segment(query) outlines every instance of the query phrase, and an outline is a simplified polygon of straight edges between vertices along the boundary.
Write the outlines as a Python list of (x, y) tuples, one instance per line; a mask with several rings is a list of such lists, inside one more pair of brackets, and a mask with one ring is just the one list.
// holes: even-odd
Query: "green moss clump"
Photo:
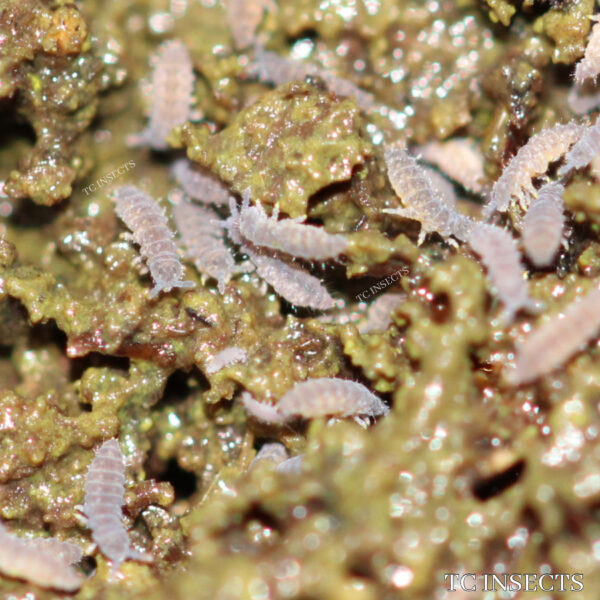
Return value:
[(272, 206), (277, 200), (282, 211), (293, 217), (306, 215), (308, 198), (326, 185), (350, 179), (354, 168), (362, 164), (371, 152), (369, 143), (360, 134), (361, 120), (358, 110), (352, 101), (339, 99), (321, 92), (307, 84), (291, 83), (263, 96), (260, 100), (240, 113), (224, 131), (211, 136), (203, 126), (185, 126), (181, 138), (188, 151), (188, 157), (214, 172), (240, 194), (248, 189), (252, 197)]
[(3, 5), (0, 33), (7, 42), (3, 49), (3, 57), (0, 62), (0, 96), (14, 98), (16, 114), (30, 126), (35, 136), (35, 145), (20, 156), (19, 169), (11, 172), (4, 188), (12, 198), (30, 198), (38, 204), (51, 205), (71, 196), (73, 181), (89, 170), (90, 163), (86, 146), (91, 142), (86, 132), (97, 113), (98, 96), (111, 86), (122, 82), (124, 73), (113, 60), (105, 60), (108, 49), (89, 28), (80, 8), (73, 5), (52, 5), (34, 0), (9, 0)]
[[(458, 2), (336, 2), (281, 0), (267, 5), (256, 29), (256, 41), (285, 58), (309, 62), (365, 89), (377, 104), (362, 112), (352, 98), (335, 96), (317, 76), (273, 87), (254, 78), (254, 49), (234, 47), (223, 2), (83, 2), (8, 0), (0, 8), (0, 96), (5, 135), (0, 154), (0, 258), (0, 522), (21, 537), (54, 536), (77, 544), (97, 562), (74, 599), (339, 600), (428, 599), (448, 595), (444, 574), (462, 571), (528, 573), (584, 573), (586, 597), (600, 586), (598, 504), (600, 350), (594, 341), (553, 372), (528, 385), (512, 387), (504, 376), (525, 336), (593, 287), (600, 272), (600, 193), (594, 165), (566, 181), (567, 242), (552, 268), (535, 269), (524, 260), (530, 294), (541, 305), (539, 314), (519, 313), (511, 324), (499, 323), (500, 306), (487, 274), (469, 249), (431, 235), (418, 245), (420, 223), (383, 212), (400, 204), (388, 181), (384, 144), (404, 141), (415, 154), (422, 143), (456, 137), (470, 138), (485, 157), (486, 189), (533, 132), (573, 118), (567, 102), (571, 74), (555, 63), (571, 64), (581, 56), (589, 35), (593, 1), (554, 3), (462, 0)], [(109, 193), (111, 185), (136, 184), (156, 198), (170, 221), (174, 181), (169, 167), (184, 154), (223, 180), (238, 197), (248, 189), (252, 200), (347, 237), (348, 249), (333, 261), (296, 261), (324, 283), (338, 306), (326, 314), (290, 305), (250, 270), (235, 274), (222, 294), (184, 258), (185, 278), (196, 285), (150, 298), (151, 279), (139, 260), (139, 246), (126, 238)], [(389, 414), (364, 429), (350, 419), (319, 419), (269, 425), (249, 416), (239, 398), (243, 391), (273, 405), (298, 382), (317, 377), (339, 377), (362, 383), (391, 407)], [(143, 129), (148, 101), (140, 84), (150, 76), (149, 56), (166, 39), (181, 39), (190, 50), (196, 77), (193, 119), (170, 132), (171, 149), (160, 153), (126, 146), (127, 134)], [(87, 470), (97, 445), (117, 437), (126, 459), (123, 523), (134, 546), (152, 555), (154, 563), (125, 562), (116, 577), (81, 516)], [(404, 294), (386, 330), (359, 333), (376, 294)], [(265, 442), (303, 460), (298, 474), (278, 472), (272, 461), (252, 461)], [(1, 595), (55, 600), (65, 595), (0, 575)], [(213, 373), (207, 368), (217, 353), (234, 346), (244, 350), (248, 358)], [(460, 209), (477, 220), (484, 199), (455, 185)], [(125, 162), (134, 165), (110, 185), (101, 178)], [(245, 260), (238, 246), (227, 241), (238, 265)], [(521, 212), (506, 216), (506, 228), (519, 221)], [(228, 207), (216, 207), (220, 219), (227, 218)]]
[(513, 3), (506, 0), (485, 0), (490, 9), (489, 15), (491, 20), (495, 22), (499, 22), (505, 26), (509, 26), (511, 19), (516, 12), (516, 8)]

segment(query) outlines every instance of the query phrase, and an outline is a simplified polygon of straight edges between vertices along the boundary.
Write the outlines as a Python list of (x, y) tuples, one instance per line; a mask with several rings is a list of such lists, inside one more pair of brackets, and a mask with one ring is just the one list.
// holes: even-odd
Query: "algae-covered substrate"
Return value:
[[(565, 181), (565, 241), (552, 265), (541, 269), (522, 259), (528, 288), (537, 308), (503, 321), (502, 305), (481, 263), (468, 246), (431, 233), (418, 245), (420, 222), (384, 212), (402, 206), (387, 178), (383, 147), (402, 140), (416, 157), (422, 145), (466, 138), (484, 163), (476, 192), (452, 181), (459, 211), (481, 220), (481, 206), (510, 157), (534, 134), (559, 122), (595, 122), (595, 113), (576, 117), (568, 106), (574, 66), (583, 56), (593, 25), (594, 1), (470, 0), (290, 0), (262, 1), (187, 0), (124, 1), (0, 0), (0, 523), (20, 538), (52, 537), (78, 545), (86, 557), (74, 567), (86, 578), (73, 593), (36, 585), (0, 566), (2, 598), (265, 600), (412, 600), (516, 597), (482, 590), (482, 581), (447, 577), (452, 574), (517, 574), (536, 574), (523, 598), (597, 598), (600, 593), (600, 357), (595, 330), (582, 335), (583, 345), (557, 369), (519, 387), (507, 377), (517, 347), (531, 332), (595, 286), (600, 276), (600, 177), (597, 164), (577, 171)], [(332, 260), (293, 262), (324, 284), (337, 307), (322, 312), (291, 304), (251, 270), (236, 272), (220, 294), (215, 281), (181, 258), (194, 288), (175, 288), (150, 299), (152, 281), (115, 210), (111, 192), (118, 185), (136, 185), (157, 200), (171, 220), (174, 182), (171, 165), (184, 156), (222, 182), (239, 204), (244, 191), (270, 214), (277, 204), (282, 218), (305, 217), (307, 223), (347, 237), (347, 250)], [(117, 437), (127, 465), (123, 520), (133, 547), (152, 556), (152, 562), (126, 561), (117, 572), (93, 541), (82, 511), (86, 473), (100, 443)], [(249, 415), (240, 400), (243, 391), (272, 406), (299, 381), (332, 376), (362, 383), (391, 409), (377, 419), (319, 418), (267, 424)], [(153, 100), (147, 93), (152, 57), (166, 40), (181, 40), (190, 53), (194, 68), (193, 115), (169, 134), (167, 151), (128, 145), (128, 136), (144, 130)], [(295, 61), (279, 86), (256, 75), (256, 52), (264, 50)], [(364, 327), (368, 308), (383, 294), (403, 294), (381, 329)], [(216, 371), (208, 367), (215, 354), (235, 346), (246, 358)], [(514, 209), (493, 219), (519, 239), (519, 216)], [(300, 469), (277, 470), (279, 460), (302, 455)], [(238, 265), (245, 263), (243, 247), (226, 241)], [(294, 65), (312, 64), (312, 74), (294, 80)], [(271, 459), (252, 461), (265, 444), (275, 444)], [(361, 89), (372, 106), (365, 106), (352, 91)], [(225, 220), (230, 208), (225, 204), (214, 209)], [(571, 580), (580, 573), (583, 590)]]

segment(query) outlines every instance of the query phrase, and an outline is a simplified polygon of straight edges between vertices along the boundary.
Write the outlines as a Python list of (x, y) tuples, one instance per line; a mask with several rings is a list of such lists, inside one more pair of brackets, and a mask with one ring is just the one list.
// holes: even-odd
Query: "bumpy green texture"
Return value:
[[(234, 48), (225, 2), (125, 2), (0, 0), (0, 91), (3, 134), (0, 151), (0, 311), (0, 522), (19, 536), (53, 536), (79, 545), (88, 557), (78, 568), (88, 576), (74, 599), (372, 600), (449, 598), (444, 573), (584, 573), (584, 592), (563, 592), (559, 597), (596, 599), (600, 588), (599, 462), (600, 450), (600, 348), (593, 342), (558, 369), (527, 386), (511, 387), (504, 374), (520, 340), (594, 286), (600, 276), (600, 190), (597, 168), (581, 169), (565, 183), (569, 238), (553, 267), (537, 271), (527, 264), (529, 293), (541, 306), (538, 314), (519, 313), (512, 324), (499, 321), (501, 308), (486, 273), (468, 247), (448, 244), (433, 234), (418, 246), (419, 224), (383, 212), (400, 204), (387, 179), (383, 143), (403, 140), (410, 146), (457, 137), (470, 137), (484, 156), (488, 189), (513, 153), (536, 131), (573, 118), (566, 101), (572, 64), (583, 55), (595, 2), (470, 1), (447, 2), (280, 0), (269, 5), (255, 35), (267, 50), (328, 69), (374, 95), (377, 106), (363, 113), (351, 96), (335, 95), (319, 77), (274, 86), (253, 77), (254, 50)], [(197, 285), (150, 297), (151, 281), (101, 179), (130, 160), (136, 165), (111, 184), (135, 184), (154, 196), (170, 218), (171, 162), (185, 155), (224, 181), (237, 199), (248, 188), (252, 201), (347, 237), (348, 247), (336, 260), (300, 263), (325, 285), (339, 305), (326, 313), (291, 306), (251, 271), (234, 275), (222, 294), (186, 260), (184, 277)], [(145, 127), (147, 103), (141, 80), (150, 76), (150, 56), (165, 39), (181, 39), (189, 49), (196, 72), (194, 118), (171, 132), (172, 151), (160, 153), (126, 146), (126, 136)], [(335, 376), (363, 383), (390, 407), (390, 413), (364, 429), (350, 419), (301, 421), (273, 426), (248, 415), (239, 399), (244, 391), (273, 406), (298, 381)], [(115, 575), (107, 558), (95, 547), (81, 512), (87, 470), (99, 443), (117, 436), (126, 459), (126, 489), (123, 522), (136, 549), (153, 555), (152, 565), (128, 560)], [(404, 293), (386, 330), (358, 331), (375, 296), (359, 296), (394, 273), (403, 273), (383, 292)], [(299, 474), (279, 473), (273, 460), (251, 462), (265, 442), (280, 442), (290, 456), (305, 455)], [(2, 597), (52, 599), (70, 596), (0, 574)], [(210, 373), (213, 356), (232, 346), (245, 350), (248, 359)], [(458, 201), (460, 210), (478, 219), (482, 197)], [(229, 244), (238, 264), (245, 259), (235, 244)]]
[(238, 193), (249, 190), (252, 197), (271, 205), (278, 201), (281, 210), (292, 217), (306, 214), (308, 199), (319, 190), (328, 185), (349, 179), (354, 169), (363, 163), (370, 152), (370, 146), (360, 134), (361, 121), (358, 109), (351, 100), (339, 100), (320, 92), (310, 85), (294, 82), (264, 95), (255, 104), (240, 112), (222, 132), (209, 136), (206, 126), (185, 126), (181, 137), (188, 150), (188, 157), (216, 173)]
[(51, 205), (70, 196), (73, 181), (89, 170), (86, 158), (90, 137), (85, 133), (97, 112), (99, 94), (122, 79), (123, 72), (115, 69), (105, 41), (93, 31), (88, 32), (87, 22), (81, 12), (72, 4), (48, 6), (44, 3), (28, 0), (24, 2), (8, 0), (1, 8), (0, 35), (9, 43), (4, 43), (0, 60), (0, 97), (16, 99), (13, 111), (28, 123), (35, 136), (35, 145), (20, 156), (18, 168), (12, 171), (6, 183), (6, 190), (12, 198), (30, 198), (38, 204)]

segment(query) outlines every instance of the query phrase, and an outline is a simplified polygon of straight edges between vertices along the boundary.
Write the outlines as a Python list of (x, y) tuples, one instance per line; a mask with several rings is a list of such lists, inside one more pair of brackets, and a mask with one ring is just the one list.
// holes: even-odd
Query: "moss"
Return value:
[[(444, 572), (492, 572), (502, 564), (509, 572), (584, 572), (586, 591), (597, 589), (598, 418), (599, 350), (592, 342), (559, 370), (521, 388), (510, 387), (503, 374), (518, 344), (534, 328), (591, 288), (600, 273), (598, 181), (583, 169), (568, 182), (565, 201), (571, 233), (554, 269), (528, 271), (530, 294), (544, 306), (539, 314), (520, 314), (508, 327), (498, 322), (499, 304), (485, 272), (467, 248), (453, 248), (434, 234), (417, 246), (419, 223), (384, 213), (399, 203), (388, 182), (382, 145), (404, 139), (410, 146), (454, 136), (474, 138), (486, 157), (487, 187), (528, 136), (549, 125), (572, 118), (565, 101), (570, 73), (554, 63), (571, 64), (582, 55), (594, 2), (400, 2), (343, 3), (282, 0), (264, 15), (255, 35), (271, 50), (320, 65), (370, 91), (381, 106), (365, 114), (351, 100), (325, 91), (318, 80), (289, 82), (274, 89), (251, 78), (252, 49), (234, 49), (222, 2), (180, 3), (77, 3), (8, 0), (1, 6), (0, 30), (6, 36), (0, 61), (1, 111), (5, 134), (0, 152), (0, 179), (7, 182), (0, 200), (0, 515), (19, 536), (51, 535), (79, 544), (97, 565), (75, 598), (340, 599), (431, 598), (445, 595)], [(136, 164), (117, 181), (144, 186), (169, 214), (170, 163), (184, 152), (240, 193), (249, 188), (252, 199), (347, 237), (349, 246), (340, 260), (302, 264), (323, 281), (340, 306), (328, 316), (288, 305), (252, 273), (236, 274), (222, 295), (187, 263), (185, 277), (197, 284), (149, 299), (150, 278), (138, 261), (138, 248), (122, 234), (103, 176), (130, 160)], [(125, 147), (126, 134), (141, 130), (145, 119), (140, 80), (149, 74), (148, 57), (163, 39), (181, 38), (190, 49), (196, 73), (196, 119), (171, 132), (172, 151), (161, 153)], [(97, 444), (117, 435), (127, 461), (124, 523), (134, 544), (154, 556), (153, 565), (126, 562), (117, 577), (93, 543), (80, 514), (86, 472)], [(361, 382), (391, 406), (390, 414), (365, 430), (350, 420), (297, 422), (275, 427), (248, 417), (238, 399), (242, 389), (274, 405), (297, 381), (336, 376)], [(399, 270), (403, 277), (384, 291), (406, 294), (386, 331), (360, 334), (355, 325), (366, 309), (356, 296)], [(281, 441), (291, 455), (305, 454), (300, 475), (280, 474), (269, 461), (249, 465), (265, 441)], [(63, 598), (60, 594), (0, 575), (0, 590), (5, 597)], [(205, 369), (215, 354), (232, 345), (245, 349), (249, 359), (211, 374)], [(460, 201), (477, 218), (481, 198)]]
[(102, 46), (97, 37), (91, 41), (85, 19), (76, 5), (51, 5), (33, 0), (23, 2), (11, 0), (3, 5), (0, 32), (9, 41), (0, 69), (6, 79), (6, 85), (0, 85), (3, 95), (15, 97), (16, 112), (32, 127), (37, 142), (19, 158), (19, 168), (12, 171), (6, 183), (6, 190), (12, 198), (30, 198), (38, 204), (51, 205), (70, 196), (74, 180), (89, 169), (86, 146), (89, 140), (85, 133), (96, 114), (99, 94), (123, 78), (118, 69), (103, 60), (107, 48)]
[(269, 205), (278, 202), (282, 211), (293, 217), (306, 214), (308, 200), (310, 196), (327, 185), (349, 179), (354, 168), (364, 163), (366, 157), (370, 152), (370, 144), (360, 136), (360, 116), (352, 101), (339, 99), (321, 92), (306, 84), (292, 83), (264, 95), (259, 101), (240, 113), (224, 131), (210, 137), (204, 126), (185, 126), (182, 133), (182, 141), (187, 148), (189, 158), (210, 169), (240, 194), (248, 188), (252, 196)]
[(540, 17), (533, 26), (536, 31), (544, 31), (555, 43), (553, 55), (553, 61), (559, 63), (571, 63), (583, 55), (588, 34), (591, 28), (590, 18), (594, 11), (594, 0), (588, 0), (582, 2), (568, 3), (560, 9), (550, 10)]
[(489, 15), (491, 20), (495, 22), (499, 22), (505, 26), (509, 25), (512, 17), (516, 12), (516, 8), (513, 3), (503, 0), (486, 0), (487, 3), (490, 9)]

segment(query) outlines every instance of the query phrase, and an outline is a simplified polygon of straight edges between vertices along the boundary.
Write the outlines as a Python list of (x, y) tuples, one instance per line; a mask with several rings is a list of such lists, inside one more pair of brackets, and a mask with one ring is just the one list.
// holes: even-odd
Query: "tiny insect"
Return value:
[(216, 206), (226, 206), (229, 202), (231, 195), (226, 185), (215, 177), (208, 173), (203, 172), (196, 167), (188, 159), (177, 159), (173, 165), (171, 171), (175, 179), (189, 197), (196, 201), (206, 204), (212, 204)]
[(297, 475), (301, 474), (304, 462), (305, 456), (303, 453), (298, 455), (284, 460), (278, 464), (276, 468), (277, 472), (292, 475)]
[(188, 49), (181, 40), (172, 40), (163, 43), (150, 61), (153, 67), (152, 80), (150, 88), (151, 102), (151, 108), (148, 125), (142, 132), (127, 137), (127, 144), (131, 146), (147, 145), (156, 150), (165, 150), (169, 148), (166, 140), (168, 135), (173, 128), (184, 123), (189, 120), (192, 114), (194, 83), (193, 65)]
[(237, 363), (245, 363), (247, 360), (247, 354), (245, 350), (235, 346), (226, 348), (214, 356), (205, 367), (206, 373), (213, 374), (223, 369), (224, 368)]
[(390, 410), (378, 397), (373, 394), (363, 385), (353, 381), (336, 378), (317, 378), (298, 383), (282, 397), (276, 405), (267, 404), (256, 401), (250, 394), (244, 393), (242, 397), (242, 401), (246, 409), (251, 415), (259, 420), (269, 423), (280, 424), (297, 417), (308, 419), (333, 415), (341, 417), (353, 417), (363, 425), (363, 415), (369, 418), (387, 414)]
[(162, 210), (152, 197), (132, 185), (125, 185), (115, 189), (113, 193), (116, 213), (132, 232), (134, 240), (140, 247), (140, 254), (146, 261), (155, 284), (150, 293), (150, 298), (155, 298), (161, 290), (166, 292), (175, 287), (187, 288), (196, 285), (191, 281), (182, 281), (183, 268), (179, 260), (176, 247), (172, 239), (173, 235), (167, 225), (167, 220)]
[(293, 305), (321, 310), (326, 310), (335, 306), (335, 302), (321, 282), (298, 265), (284, 261), (268, 251), (260, 249), (250, 243), (245, 241), (240, 232), (240, 212), (234, 200), (230, 204), (231, 216), (220, 225), (226, 229), (231, 240), (241, 246), (241, 251), (246, 254), (256, 270), (257, 274), (281, 296)]
[(328, 90), (339, 96), (353, 98), (358, 108), (365, 112), (378, 108), (374, 96), (362, 89), (352, 82), (324, 70), (313, 64), (300, 62), (296, 60), (283, 57), (274, 52), (267, 51), (258, 44), (255, 48), (255, 73), (260, 81), (279, 85), (292, 81), (309, 79), (323, 81)]
[(284, 261), (276, 256), (267, 253), (249, 245), (243, 245), (240, 250), (246, 254), (256, 269), (258, 275), (275, 290), (275, 292), (291, 304), (300, 307), (305, 307), (317, 310), (327, 310), (335, 306), (335, 301), (320, 280), (298, 265)]
[(531, 137), (526, 144), (522, 146), (504, 169), (501, 175), (492, 188), (490, 199), (483, 209), (484, 218), (489, 218), (494, 211), (506, 212), (513, 198), (526, 211), (530, 198), (536, 196), (536, 192), (532, 179), (546, 173), (550, 164), (561, 158), (580, 137), (586, 129), (582, 126), (572, 122), (565, 124), (559, 124), (543, 130)]
[(223, 230), (218, 224), (220, 217), (216, 212), (209, 208), (193, 204), (180, 197), (178, 203), (173, 206), (173, 215), (177, 230), (181, 238), (181, 243), (185, 256), (193, 262), (195, 267), (201, 274), (216, 279), (218, 290), (222, 295), (225, 291), (225, 287), (233, 275), (240, 271), (229, 249), (223, 239)]
[(257, 400), (248, 392), (243, 392), (241, 395), (241, 402), (248, 414), (258, 421), (271, 424), (282, 424), (287, 420), (278, 410), (277, 406), (266, 402), (261, 402)]
[(226, 0), (227, 19), (235, 45), (239, 49), (243, 49), (252, 45), (255, 40), (255, 32), (263, 18), (264, 11), (273, 12), (277, 9), (274, 0)]
[(287, 451), (284, 445), (278, 442), (263, 443), (263, 445), (249, 465), (249, 468), (253, 468), (263, 461), (267, 460), (274, 463), (277, 465), (286, 460), (288, 457)]
[(361, 384), (353, 381), (337, 378), (317, 378), (298, 383), (281, 398), (277, 405), (279, 412), (288, 419), (298, 416), (305, 418), (313, 418), (330, 415), (334, 415), (342, 417), (367, 415), (365, 416), (372, 417), (388, 414), (389, 408), (381, 400)]
[(600, 106), (600, 92), (589, 92), (580, 86), (576, 85), (572, 87), (567, 96), (567, 102), (570, 109), (577, 115), (583, 115), (592, 111)]
[(423, 170), (429, 179), (436, 194), (441, 195), (448, 206), (455, 208), (458, 202), (458, 197), (454, 185), (443, 175), (432, 167), (420, 165)]
[(82, 585), (84, 578), (77, 570), (70, 566), (73, 562), (77, 562), (81, 557), (81, 549), (78, 553), (71, 544), (52, 539), (38, 540), (27, 540), (10, 533), (6, 529), (0, 522), (0, 572), (7, 576), (25, 580), (45, 588), (51, 588), (62, 591), (71, 592), (77, 591)]
[(452, 236), (464, 241), (467, 237), (473, 225), (473, 221), (466, 216), (459, 213), (452, 205), (452, 201), (443, 197), (433, 184), (427, 173), (407, 151), (401, 144), (385, 146), (384, 156), (388, 172), (388, 177), (394, 191), (404, 204), (405, 208), (386, 209), (382, 212), (390, 214), (396, 214), (406, 218), (418, 220), (421, 224), (421, 230), (418, 243), (422, 243), (427, 233), (436, 232), (445, 238)]
[(584, 56), (577, 64), (575, 70), (574, 77), (576, 84), (581, 85), (586, 79), (595, 79), (600, 72), (600, 15), (595, 15), (590, 19), (595, 22), (585, 50)]
[(564, 364), (570, 357), (580, 350), (591, 339), (597, 337), (600, 324), (600, 290), (596, 287), (581, 298), (570, 303), (565, 309), (529, 334), (527, 338), (517, 345), (516, 352), (516, 363), (514, 369), (507, 370), (506, 375), (508, 381), (514, 385), (518, 385), (532, 381), (550, 372)]
[(266, 50), (261, 46), (257, 44), (255, 47), (255, 64), (253, 65), (254, 75), (259, 81), (273, 84), (277, 86), (292, 81), (300, 81), (304, 80), (308, 77), (319, 77), (319, 69), (314, 65), (283, 57), (274, 52)]
[(521, 264), (520, 255), (513, 237), (506, 231), (497, 226), (479, 223), (473, 229), (467, 241), (474, 252), (478, 254), (487, 270), (492, 283), (501, 301), (504, 305), (504, 311), (500, 320), (506, 323), (512, 322), (515, 313), (521, 309), (535, 310), (535, 305), (529, 295)]
[(248, 189), (243, 194), (243, 201), (239, 216), (239, 233), (248, 241), (257, 246), (266, 247), (295, 257), (316, 260), (323, 260), (337, 256), (346, 250), (348, 243), (346, 237), (340, 234), (330, 234), (322, 228), (310, 225), (302, 224), (304, 217), (292, 218), (278, 220), (278, 207), (274, 209), (273, 215), (269, 218), (261, 204), (250, 206)]
[(565, 156), (565, 164), (558, 169), (557, 174), (561, 177), (565, 176), (573, 170), (588, 166), (594, 157), (600, 153), (600, 118), (594, 124), (586, 128), (582, 135)]
[(541, 267), (551, 264), (562, 240), (565, 219), (563, 202), (564, 186), (558, 182), (553, 182), (543, 185), (539, 191), (537, 197), (533, 199), (523, 221), (522, 232), (523, 245), (527, 256), (535, 266)]
[(48, 538), (43, 538), (40, 537), (28, 540), (24, 540), (29, 546), (52, 554), (61, 560), (66, 565), (71, 565), (80, 561), (83, 556), (83, 550), (78, 546), (68, 542), (64, 542), (52, 537)]
[(360, 333), (369, 333), (375, 331), (385, 331), (392, 321), (391, 314), (397, 306), (403, 303), (406, 298), (405, 294), (393, 293), (386, 293), (374, 300), (369, 306), (367, 313), (367, 317), (365, 321), (359, 325), (358, 329)]
[(122, 507), (124, 503), (125, 484), (125, 469), (124, 458), (117, 440), (111, 439), (104, 442), (98, 449), (88, 471), (85, 484), (85, 495), (83, 511), (88, 518), (88, 526), (92, 532), (92, 537), (101, 551), (112, 563), (112, 570), (117, 571), (124, 560), (131, 559), (147, 562), (152, 559), (146, 554), (131, 548), (129, 537), (122, 523)]
[(438, 167), (449, 177), (470, 192), (479, 193), (484, 189), (482, 183), (485, 179), (484, 170), (484, 157), (472, 140), (465, 138), (458, 138), (443, 142), (431, 142), (419, 148), (418, 152), (425, 161)]
[(363, 321), (366, 317), (367, 304), (363, 301), (355, 303), (349, 303), (343, 299), (336, 299), (336, 307), (324, 314), (318, 316), (317, 320), (325, 324), (334, 324), (345, 325), (350, 323), (358, 325), (359, 321)]

